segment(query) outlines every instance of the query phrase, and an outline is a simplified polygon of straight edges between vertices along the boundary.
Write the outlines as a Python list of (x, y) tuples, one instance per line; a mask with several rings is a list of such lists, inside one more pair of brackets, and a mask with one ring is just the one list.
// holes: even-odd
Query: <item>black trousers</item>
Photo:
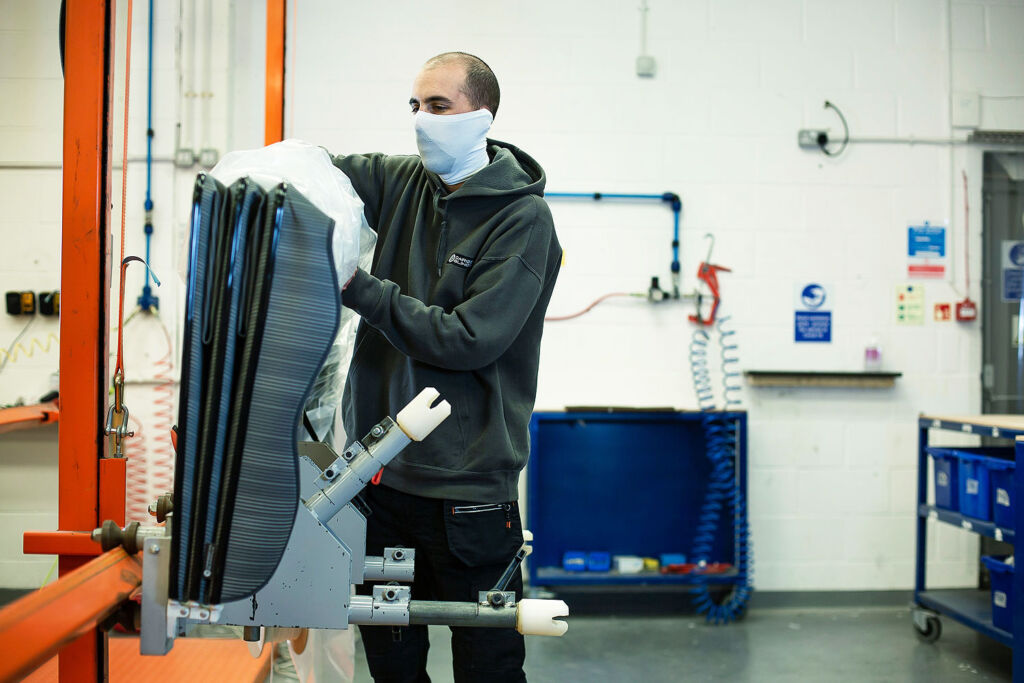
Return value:
[[(416, 574), (411, 589), (412, 600), (477, 601), (479, 592), (492, 588), (523, 541), (518, 502), (512, 501), (489, 504), (425, 498), (408, 494), (381, 485), (366, 487), (364, 497), (372, 512), (367, 521), (367, 555), (381, 555), (384, 547), (399, 546), (416, 549)], [(450, 627), (455, 683), (520, 683), (526, 680), (523, 668), (525, 649), (523, 636), (513, 629)], [(426, 667), (429, 646), (427, 626), (359, 626), (371, 675), (377, 683), (429, 683)], [(516, 591), (517, 600), (522, 598), (523, 581), (518, 571), (507, 589)], [(356, 588), (359, 594), (372, 594), (372, 584), (364, 584)]]

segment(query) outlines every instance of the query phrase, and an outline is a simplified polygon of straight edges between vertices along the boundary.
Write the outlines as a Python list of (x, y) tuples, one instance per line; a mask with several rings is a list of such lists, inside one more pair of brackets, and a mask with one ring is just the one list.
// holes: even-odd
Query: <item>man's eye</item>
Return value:
[(419, 109), (419, 105), (415, 104), (411, 105), (411, 112), (413, 113), (417, 113)]

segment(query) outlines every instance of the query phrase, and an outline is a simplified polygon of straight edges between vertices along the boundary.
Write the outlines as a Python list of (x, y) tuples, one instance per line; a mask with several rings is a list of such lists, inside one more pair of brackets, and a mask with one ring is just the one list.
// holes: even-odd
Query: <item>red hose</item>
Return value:
[(544, 318), (546, 322), (562, 321), (571, 319), (582, 316), (607, 299), (615, 297), (643, 297), (643, 294), (631, 293), (617, 292), (603, 295), (594, 301), (585, 308), (575, 313), (562, 316), (549, 316)]
[[(177, 384), (173, 375), (173, 345), (170, 333), (163, 321), (158, 319), (168, 347), (165, 355), (153, 363), (155, 386), (153, 390), (153, 418), (146, 429), (134, 416), (130, 418), (135, 428), (135, 437), (125, 442), (127, 460), (126, 485), (126, 522), (137, 521), (143, 523), (153, 523), (147, 509), (157, 496), (171, 490), (173, 483), (174, 457), (170, 434), (174, 419), (174, 404)], [(150, 440), (149, 434), (155, 435)]]

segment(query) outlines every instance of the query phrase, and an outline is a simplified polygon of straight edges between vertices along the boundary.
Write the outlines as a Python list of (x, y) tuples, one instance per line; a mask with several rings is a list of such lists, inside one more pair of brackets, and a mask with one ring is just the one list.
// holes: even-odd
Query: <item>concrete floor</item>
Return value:
[[(905, 682), (1011, 681), (1011, 650), (945, 617), (942, 637), (935, 644), (922, 643), (911, 625), (909, 609), (887, 601), (886, 606), (786, 607), (754, 607), (743, 621), (724, 626), (708, 626), (701, 617), (668, 615), (638, 616), (613, 604), (611, 611), (629, 616), (598, 615), (584, 605), (574, 606), (568, 634), (562, 638), (528, 638), (526, 670), (530, 683), (625, 682), (661, 683), (691, 681), (754, 681), (758, 683), (854, 681), (858, 683)], [(451, 682), (450, 632), (444, 627), (430, 627), (432, 644), (427, 667), (433, 683)], [(355, 683), (371, 682), (357, 634)], [(0, 591), (0, 605), (19, 596), (23, 591)], [(295, 680), (294, 676), (271, 675), (266, 681)], [(766, 594), (755, 596), (765, 603)]]
[[(537, 638), (528, 639), (526, 671), (530, 683), (605, 682), (756, 681), (760, 683), (821, 681), (900, 682), (1010, 681), (1012, 675), (1010, 650), (944, 617), (942, 638), (933, 645), (918, 640), (906, 607), (843, 608), (765, 608), (753, 610), (743, 621), (720, 627), (707, 626), (702, 618), (669, 616), (641, 617), (580, 616), (572, 618), (569, 633), (561, 639)], [(452, 681), (449, 629), (432, 626), (428, 672), (435, 683)], [(370, 682), (360, 643), (356, 645), (356, 683)]]

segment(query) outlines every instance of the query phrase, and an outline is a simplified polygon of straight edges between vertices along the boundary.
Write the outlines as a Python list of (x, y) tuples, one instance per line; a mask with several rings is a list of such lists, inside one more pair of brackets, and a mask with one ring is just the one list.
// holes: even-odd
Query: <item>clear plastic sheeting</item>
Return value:
[(343, 286), (351, 277), (359, 262), (363, 240), (371, 234), (363, 213), (363, 203), (356, 193), (349, 178), (334, 166), (327, 151), (321, 147), (300, 140), (290, 139), (258, 149), (236, 151), (226, 154), (209, 173), (226, 186), (240, 178), (248, 176), (268, 191), (282, 182), (288, 182), (316, 207), (335, 221), (332, 248), (339, 284)]
[[(333, 165), (330, 155), (323, 148), (300, 140), (290, 139), (258, 149), (229, 152), (211, 171), (211, 175), (226, 185), (246, 175), (267, 190), (285, 181), (300, 192), (315, 206), (335, 221), (332, 242), (333, 257), (339, 285), (344, 287), (358, 266), (368, 271), (377, 237), (365, 220), (363, 204), (346, 175)], [(340, 405), (344, 383), (352, 354), (352, 345), (359, 318), (349, 309), (343, 307), (338, 334), (305, 405), (305, 412), (314, 433), (310, 435), (305, 425), (297, 425), (297, 435), (300, 440), (316, 439), (337, 447), (345, 438), (340, 432)]]

